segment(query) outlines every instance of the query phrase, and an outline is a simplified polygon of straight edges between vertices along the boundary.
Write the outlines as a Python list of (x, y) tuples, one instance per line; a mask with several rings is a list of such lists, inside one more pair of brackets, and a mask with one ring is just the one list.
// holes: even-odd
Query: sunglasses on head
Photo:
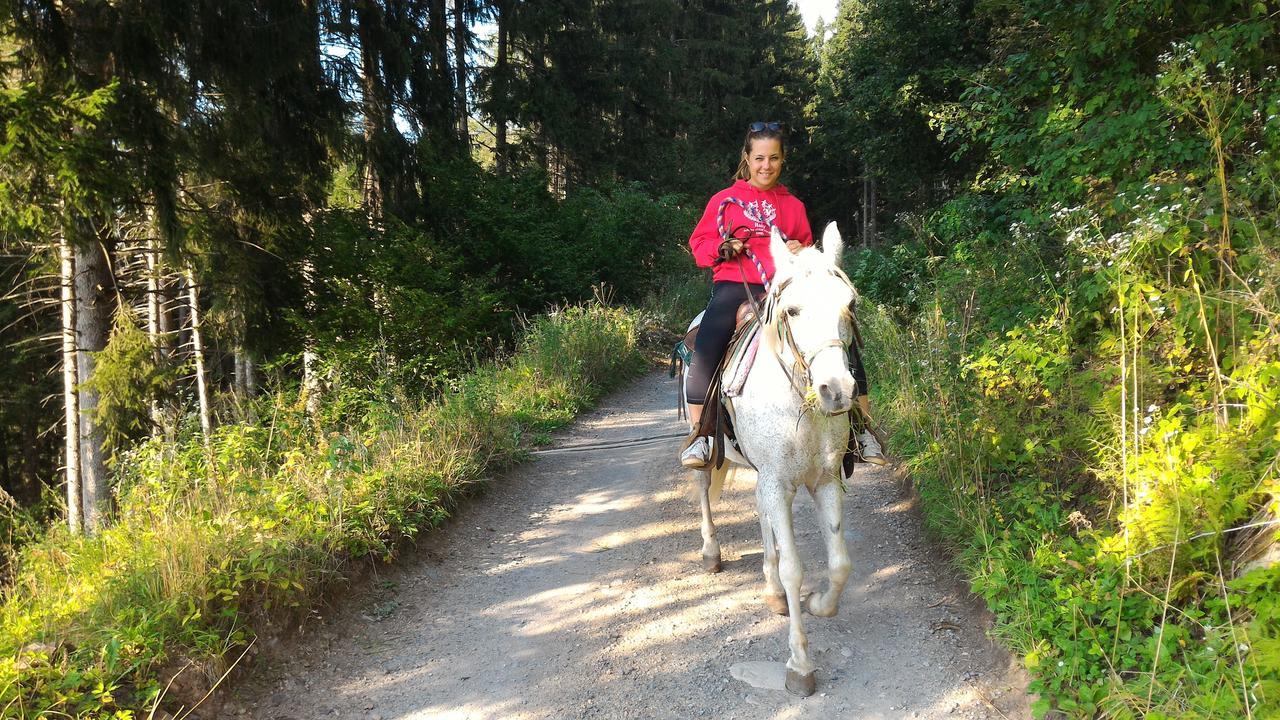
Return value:
[(776, 121), (757, 121), (749, 124), (749, 131), (754, 133), (766, 131), (765, 130), (783, 132), (785, 128), (784, 124)]

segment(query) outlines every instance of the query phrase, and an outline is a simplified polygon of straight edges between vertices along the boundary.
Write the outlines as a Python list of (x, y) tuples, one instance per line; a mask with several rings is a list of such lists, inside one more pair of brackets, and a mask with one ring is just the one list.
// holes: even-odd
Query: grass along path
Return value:
[(271, 623), (306, 615), (359, 559), (390, 558), (405, 540), (444, 521), (457, 499), (520, 458), (528, 442), (565, 423), (604, 392), (641, 372), (647, 363), (639, 347), (639, 312), (595, 304), (561, 311), (533, 321), (512, 358), (479, 366), (430, 404), (410, 402), (394, 388), (331, 388), (318, 419), (308, 417), (294, 393), (262, 398), (254, 420), (221, 426), (206, 443), (196, 432), (180, 439), (145, 443), (119, 462), (117, 509), (111, 527), (94, 538), (71, 536), (59, 526), (21, 551), (18, 570), (0, 605), (0, 717), (146, 718), (157, 708), (179, 713), (199, 700), (243, 649), (272, 636)]

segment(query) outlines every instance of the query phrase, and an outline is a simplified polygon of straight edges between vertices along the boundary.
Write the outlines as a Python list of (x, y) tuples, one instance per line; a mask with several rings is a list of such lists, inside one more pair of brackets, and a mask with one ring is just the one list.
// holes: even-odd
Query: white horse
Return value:
[[(774, 228), (770, 247), (777, 269), (762, 309), (761, 345), (740, 397), (733, 399), (735, 436), (742, 453), (726, 447), (726, 464), (719, 470), (710, 469), (699, 472), (704, 565), (713, 573), (720, 570), (720, 550), (709, 506), (718, 496), (726, 475), (737, 466), (757, 470), (756, 496), (763, 541), (764, 600), (772, 611), (790, 616), (789, 647), (785, 687), (793, 694), (807, 696), (815, 692), (814, 668), (802, 622), (802, 608), (814, 616), (833, 617), (851, 568), (843, 531), (841, 462), (851, 432), (848, 413), (857, 394), (846, 358), (853, 331), (849, 308), (857, 294), (838, 266), (843, 242), (834, 222), (824, 231), (822, 251), (808, 247), (793, 255)], [(814, 499), (825, 540), (828, 559), (828, 582), (825, 590), (807, 598), (807, 607), (802, 606), (803, 567), (793, 532), (792, 502), (799, 488), (805, 487)]]

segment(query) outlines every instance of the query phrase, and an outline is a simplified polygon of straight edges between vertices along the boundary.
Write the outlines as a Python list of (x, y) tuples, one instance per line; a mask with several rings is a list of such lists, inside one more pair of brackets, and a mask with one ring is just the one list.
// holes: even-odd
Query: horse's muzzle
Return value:
[(822, 410), (829, 415), (837, 415), (847, 412), (852, 408), (853, 400), (853, 384), (850, 377), (849, 381), (843, 379), (819, 384), (816, 388), (818, 399)]

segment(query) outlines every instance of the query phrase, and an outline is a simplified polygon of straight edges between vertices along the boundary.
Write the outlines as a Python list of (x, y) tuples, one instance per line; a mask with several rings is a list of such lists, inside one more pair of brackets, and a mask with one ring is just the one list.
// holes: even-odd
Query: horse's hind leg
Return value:
[(766, 512), (759, 511), (759, 520), (761, 529), (763, 556), (763, 572), (765, 583), (763, 598), (766, 605), (772, 612), (784, 616), (788, 614), (788, 608), (786, 596), (779, 574), (779, 561), (775, 537)]
[(789, 646), (791, 655), (786, 664), (785, 688), (794, 695), (811, 696), (817, 688), (814, 673), (815, 664), (809, 656), (807, 639), (802, 622), (801, 588), (803, 580), (803, 566), (794, 537), (791, 506), (795, 491), (782, 487), (776, 477), (765, 477), (762, 473), (757, 485), (758, 508), (761, 513), (767, 515), (777, 546), (780, 579), (786, 594), (789, 619)]
[(821, 483), (813, 493), (818, 517), (825, 540), (828, 560), (828, 583), (825, 591), (809, 596), (808, 611), (815, 616), (830, 617), (836, 614), (840, 597), (850, 573), (851, 564), (842, 530), (843, 511), (842, 502), (842, 490), (836, 481)]
[(702, 550), (702, 558), (704, 567), (708, 572), (717, 573), (721, 571), (721, 550), (716, 537), (716, 529), (711, 514), (710, 493), (712, 474), (710, 469), (698, 471), (699, 483), (699, 495), (702, 515), (701, 532), (703, 541)]

